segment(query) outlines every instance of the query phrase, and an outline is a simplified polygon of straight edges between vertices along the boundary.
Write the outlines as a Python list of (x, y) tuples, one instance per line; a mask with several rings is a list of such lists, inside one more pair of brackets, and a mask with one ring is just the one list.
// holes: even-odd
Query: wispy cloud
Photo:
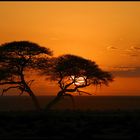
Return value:
[(131, 49), (136, 51), (140, 51), (140, 47), (136, 46), (131, 46)]
[(129, 56), (134, 57), (138, 57), (140, 55), (138, 54), (129, 54)]
[(124, 71), (135, 70), (136, 68), (137, 67), (133, 67), (121, 66), (115, 66), (117, 67), (112, 67), (112, 68), (115, 72), (116, 70), (119, 71)]
[(137, 46), (137, 45), (133, 45), (128, 48), (129, 49), (124, 50), (124, 54), (128, 55), (126, 56), (135, 57), (139, 57), (140, 55), (140, 47)]
[(114, 45), (109, 45), (108, 47), (107, 45), (107, 50), (116, 50), (118, 48), (113, 46)]
[(140, 77), (140, 67), (131, 67), (123, 66), (119, 66), (117, 67), (112, 67), (110, 71), (116, 76), (127, 77)]

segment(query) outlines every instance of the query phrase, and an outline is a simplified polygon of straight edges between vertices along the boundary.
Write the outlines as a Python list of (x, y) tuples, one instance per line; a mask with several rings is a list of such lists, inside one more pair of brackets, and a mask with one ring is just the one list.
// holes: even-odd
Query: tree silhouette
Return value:
[(57, 58), (52, 58), (51, 64), (52, 62), (51, 70), (48, 71), (48, 67), (47, 69), (44, 69), (45, 65), (45, 60), (40, 63), (44, 64), (44, 67), (43, 65), (40, 67), (43, 75), (49, 75), (51, 80), (57, 81), (60, 88), (60, 90), (55, 98), (48, 104), (46, 108), (49, 109), (61, 99), (65, 96), (68, 96), (73, 100), (72, 92), (79, 92), (79, 94), (84, 93), (89, 94), (89, 95), (91, 94), (80, 90), (82, 88), (92, 85), (108, 85), (109, 83), (109, 82), (113, 81), (113, 77), (112, 77), (111, 73), (101, 70), (96, 63), (90, 60), (74, 55), (66, 54), (67, 55), (63, 55)]
[(3, 89), (2, 96), (3, 94), (3, 93), (11, 89), (15, 88), (20, 90), (20, 96), (24, 92), (28, 93), (32, 99), (36, 108), (36, 109), (40, 109), (40, 106), (38, 101), (35, 95), (31, 89), (30, 87), (33, 81), (33, 80), (28, 81), (25, 79), (25, 75), (26, 71), (35, 68), (37, 60), (38, 59), (39, 59), (42, 57), (47, 57), (52, 55), (52, 51), (50, 49), (40, 46), (37, 44), (32, 42), (26, 41), (14, 41), (12, 42), (11, 42), (0, 45), (0, 85), (7, 85), (9, 86), (5, 89)]

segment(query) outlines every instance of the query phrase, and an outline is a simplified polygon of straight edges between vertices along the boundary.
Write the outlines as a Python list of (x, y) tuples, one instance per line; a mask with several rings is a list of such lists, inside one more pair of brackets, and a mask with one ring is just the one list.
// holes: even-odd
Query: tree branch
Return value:
[(90, 82), (89, 84), (87, 80), (89, 79), (86, 77), (87, 78), (83, 77), (85, 81), (85, 85), (88, 86), (90, 85)]
[(6, 92), (11, 89), (14, 88), (20, 88), (20, 86), (12, 86), (10, 87), (9, 87), (5, 89), (3, 89), (1, 96), (5, 95), (4, 94), (4, 92)]
[(25, 90), (21, 90), (20, 88), (21, 92), (20, 94), (19, 92), (19, 96), (21, 96)]
[(77, 89), (77, 93), (78, 91), (81, 96), (81, 93), (85, 93), (86, 94), (91, 95), (93, 94), (83, 91)]
[(31, 80), (27, 82), (27, 83), (30, 87), (35, 80)]
[(64, 88), (61, 82), (62, 82), (63, 78), (62, 74), (60, 73), (62, 72), (59, 72), (60, 76), (60, 80), (58, 82), (60, 88), (63, 89)]
[(21, 82), (15, 82), (11, 81), (13, 82), (1, 82), (0, 85), (13, 84), (21, 84)]
[(75, 85), (76, 87), (72, 89), (65, 89), (66, 92), (73, 92), (77, 91), (78, 88), (82, 88), (86, 87), (90, 85), (90, 82), (89, 84), (83, 85), (78, 85), (80, 86)]
[(70, 79), (73, 79), (73, 81), (65, 86), (64, 89), (66, 89), (71, 85), (74, 83), (75, 83), (75, 76), (74, 79), (72, 78)]

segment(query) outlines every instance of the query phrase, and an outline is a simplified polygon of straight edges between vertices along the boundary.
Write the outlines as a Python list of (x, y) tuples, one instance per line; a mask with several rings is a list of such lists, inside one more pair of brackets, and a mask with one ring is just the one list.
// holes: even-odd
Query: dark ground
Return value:
[(36, 139), (92, 139), (137, 139), (135, 138), (140, 139), (140, 110), (132, 111), (119, 111), (121, 110), (113, 111), (82, 111), (78, 110), (74, 111), (68, 110), (53, 110), (51, 111), (18, 111), (0, 112), (0, 139)]

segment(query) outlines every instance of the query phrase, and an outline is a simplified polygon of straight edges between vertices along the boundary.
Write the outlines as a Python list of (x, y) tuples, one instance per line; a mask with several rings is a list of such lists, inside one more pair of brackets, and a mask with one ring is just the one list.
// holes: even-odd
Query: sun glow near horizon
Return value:
[[(115, 91), (123, 92), (122, 95), (132, 95), (133, 93), (129, 91), (138, 91), (134, 94), (140, 95), (140, 89), (139, 85), (140, 79), (140, 42), (139, 38), (140, 34), (140, 2), (0, 2), (0, 19), (1, 17), (0, 28), (1, 32), (0, 39), (0, 44), (7, 42), (18, 40), (27, 40), (35, 42), (43, 46), (46, 46), (54, 51), (54, 56), (58, 56), (64, 54), (73, 54), (81, 56), (92, 60), (96, 62), (101, 68), (113, 71), (115, 71), (115, 81), (111, 83), (109, 87), (103, 87), (102, 91), (106, 91), (102, 95), (111, 94)], [(54, 87), (57, 89), (55, 84), (52, 86), (48, 87), (48, 89), (53, 91)], [(47, 90), (46, 81), (42, 81), (44, 87), (46, 86), (45, 90)], [(39, 86), (35, 83), (34, 89)]]

